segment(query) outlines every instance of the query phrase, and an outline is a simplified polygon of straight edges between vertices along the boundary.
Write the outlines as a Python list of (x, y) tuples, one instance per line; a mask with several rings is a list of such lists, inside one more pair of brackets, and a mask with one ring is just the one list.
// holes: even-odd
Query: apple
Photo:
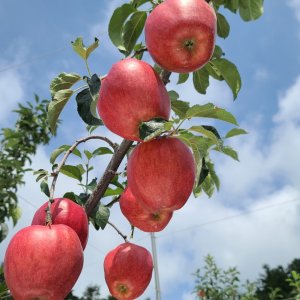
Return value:
[[(51, 205), (52, 224), (64, 224), (71, 227), (77, 234), (81, 242), (83, 250), (85, 248), (87, 243), (89, 230), (88, 219), (84, 208), (77, 204), (71, 200), (66, 198), (56, 198)], [(46, 209), (48, 205), (48, 201), (37, 210), (34, 216), (31, 225), (45, 225), (46, 213)]]
[(7, 285), (14, 299), (19, 300), (30, 300), (34, 299), (53, 300), (63, 300), (71, 290), (76, 282), (81, 272), (83, 264), (83, 250), (79, 239), (75, 231), (68, 226), (61, 224), (48, 226), (36, 225), (32, 225), (25, 228), (16, 233), (10, 242), (6, 251), (4, 262), (4, 274)]
[(151, 120), (157, 118), (168, 120), (170, 115), (170, 100), (166, 89), (162, 81), (157, 73), (148, 63), (132, 58), (128, 58), (114, 64), (108, 74), (102, 82), (100, 89), (99, 98), (97, 104), (98, 113), (108, 129), (120, 136), (126, 139), (137, 141), (141, 141), (139, 134), (139, 127), (142, 122)]
[[(148, 232), (158, 232), (164, 229), (172, 218), (173, 212), (168, 210), (162, 210), (152, 211), (145, 207), (133, 194), (130, 188), (126, 187), (120, 198), (119, 202), (121, 210), (123, 214), (127, 219), (130, 223), (132, 225), (138, 228), (143, 231)], [(155, 197), (155, 195), (152, 196)]]
[(213, 53), (215, 45), (215, 39), (217, 24), (217, 19), (214, 9), (204, 0), (165, 0), (164, 2), (155, 7), (147, 19), (145, 25), (145, 39), (147, 48), (154, 61), (163, 68), (172, 72), (185, 73), (192, 72), (205, 65), (210, 59)]
[(173, 211), (181, 208), (187, 201), (193, 189), (196, 172), (195, 162), (192, 154), (190, 150), (182, 141), (175, 137), (161, 137), (147, 142), (141, 143), (134, 148), (128, 160), (127, 171), (128, 184), (136, 197), (140, 199), (146, 207), (153, 211), (168, 210)]
[(119, 300), (132, 300), (142, 295), (149, 284), (152, 276), (153, 265), (152, 256), (148, 250), (132, 243), (127, 242), (118, 246), (107, 254), (104, 260), (104, 266), (105, 280), (111, 294)]

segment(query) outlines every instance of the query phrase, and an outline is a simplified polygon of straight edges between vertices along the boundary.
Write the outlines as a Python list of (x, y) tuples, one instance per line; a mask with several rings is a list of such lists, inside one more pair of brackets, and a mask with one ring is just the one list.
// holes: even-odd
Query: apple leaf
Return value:
[(189, 77), (189, 73), (180, 73), (178, 79), (177, 84), (181, 84), (186, 82), (187, 81)]
[(192, 126), (187, 130), (195, 132), (200, 133), (210, 139), (213, 143), (217, 145), (217, 147), (222, 147), (223, 143), (221, 139), (220, 138), (219, 134), (217, 132), (217, 135), (211, 130), (206, 129), (204, 126)]
[(50, 197), (50, 192), (49, 187), (47, 181), (43, 180), (42, 182), (41, 180), (40, 187), (42, 192), (48, 197)]
[(117, 187), (116, 189), (108, 188), (107, 188), (103, 197), (114, 196), (119, 196), (124, 190), (123, 188)]
[(218, 176), (215, 171), (214, 164), (212, 161), (206, 161), (206, 164), (209, 170), (209, 173), (218, 191), (219, 191), (220, 187), (220, 180)]
[(224, 53), (221, 47), (217, 45), (215, 45), (214, 51), (212, 57), (213, 58), (220, 58), (225, 55), (224, 54)]
[(147, 13), (143, 11), (137, 11), (132, 14), (132, 15), (129, 20), (125, 23), (123, 30), (122, 41), (123, 39), (123, 44), (128, 54), (131, 53), (137, 41), (143, 30), (145, 22), (147, 18)]
[(185, 118), (188, 119), (195, 117), (212, 118), (220, 120), (231, 123), (235, 125), (238, 125), (236, 120), (234, 116), (230, 113), (223, 109), (218, 107), (211, 103), (208, 103), (204, 105), (195, 105), (190, 108), (186, 113)]
[(178, 118), (184, 119), (186, 113), (190, 107), (188, 102), (180, 100), (171, 100), (171, 107), (174, 112), (180, 117)]
[(233, 137), (238, 135), (247, 134), (249, 133), (243, 129), (239, 128), (235, 128), (231, 129), (226, 135), (225, 138), (228, 138)]
[(9, 229), (8, 230), (8, 225), (5, 223), (0, 223), (0, 242), (1, 242), (7, 237)]
[(169, 95), (171, 101), (174, 100), (178, 100), (179, 99), (179, 95), (176, 91), (172, 90), (170, 91), (168, 91), (168, 95)]
[(110, 216), (110, 212), (109, 208), (101, 204), (96, 207), (96, 208), (93, 212), (92, 216), (90, 218), (96, 230), (99, 230), (101, 227), (102, 231), (106, 226)]
[(224, 146), (222, 149), (214, 147), (213, 150), (223, 153), (229, 156), (234, 159), (234, 160), (239, 161), (238, 153), (232, 148), (229, 146)]
[(228, 37), (230, 30), (230, 26), (223, 14), (217, 13), (217, 33), (221, 38), (225, 38)]
[(53, 98), (55, 94), (60, 91), (63, 90), (69, 89), (76, 83), (80, 80), (82, 79), (81, 76), (75, 73), (68, 73), (62, 72), (64, 73), (61, 73), (51, 81), (50, 85), (50, 89), (51, 95)]
[(99, 46), (99, 40), (96, 38), (95, 37), (94, 43), (87, 47), (85, 46), (83, 42), (82, 37), (78, 37), (74, 42), (71, 42), (73, 47), (73, 50), (81, 57), (86, 61), (91, 53)]
[(96, 149), (95, 149), (92, 154), (93, 156), (94, 157), (99, 155), (112, 154), (113, 154), (113, 150), (112, 152), (109, 148), (105, 147), (100, 147)]
[[(70, 145), (63, 145), (53, 151), (51, 154), (50, 159), (50, 163), (53, 165), (59, 155), (64, 152), (68, 151), (71, 147)], [(81, 158), (82, 157), (80, 152), (79, 150), (75, 148), (71, 153)]]
[(151, 0), (132, 0), (131, 5), (135, 7), (136, 8), (137, 8), (142, 5), (148, 2), (151, 2)]
[(91, 88), (86, 88), (77, 94), (76, 98), (77, 106), (77, 110), (80, 116), (85, 123), (89, 125), (93, 125), (97, 126), (99, 125), (103, 125), (103, 123), (101, 119), (95, 117), (91, 110), (93, 109), (93, 108), (92, 104), (95, 103), (91, 94), (90, 89)]
[(108, 31), (110, 39), (115, 46), (122, 49), (123, 50), (125, 50), (122, 37), (122, 29), (126, 20), (132, 13), (136, 11), (136, 10), (132, 5), (128, 4), (124, 4), (120, 7), (119, 7), (114, 11), (109, 23)]
[(239, 7), (239, 1), (241, 0), (226, 0), (224, 6), (226, 8), (235, 13), (236, 13)]
[(239, 13), (241, 17), (244, 21), (250, 21), (258, 19), (263, 13), (264, 12), (263, 5), (264, 0), (239, 0)]
[(69, 89), (63, 89), (65, 90), (60, 90), (55, 93), (53, 97), (51, 102), (49, 103), (48, 110), (48, 121), (50, 128), (51, 132), (53, 133), (55, 132), (58, 119), (64, 107), (70, 98), (73, 94), (73, 91)]
[(194, 72), (193, 73), (193, 83), (196, 90), (198, 92), (202, 94), (206, 94), (206, 89), (208, 88), (209, 84), (209, 75), (208, 71), (204, 68), (201, 68)]
[(139, 135), (142, 140), (147, 141), (158, 136), (162, 133), (167, 130), (170, 130), (172, 126), (172, 123), (160, 118), (156, 118), (146, 122), (142, 122), (139, 127)]
[(81, 183), (82, 179), (82, 174), (80, 168), (76, 166), (68, 165), (64, 165), (61, 169), (61, 173), (69, 177), (79, 180)]
[(202, 190), (206, 193), (209, 198), (212, 196), (215, 190), (215, 186), (214, 182), (210, 173), (208, 173), (208, 174), (204, 180), (201, 185)]
[(225, 80), (230, 88), (231, 88), (234, 98), (235, 100), (241, 88), (241, 84), (242, 84), (240, 75), (235, 65), (231, 62), (226, 59), (222, 58), (217, 59), (211, 60), (211, 64), (215, 67)]
[(18, 223), (17, 222), (20, 218), (22, 214), (21, 210), (19, 206), (14, 206), (16, 207), (11, 207), (9, 210), (9, 214), (12, 218), (13, 222), (13, 226), (14, 226)]

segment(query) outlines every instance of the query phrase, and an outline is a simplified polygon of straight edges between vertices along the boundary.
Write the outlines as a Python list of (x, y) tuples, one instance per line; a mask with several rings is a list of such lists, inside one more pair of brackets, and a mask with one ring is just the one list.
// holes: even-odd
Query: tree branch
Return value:
[(91, 215), (94, 208), (96, 207), (100, 200), (103, 196), (108, 186), (115, 175), (115, 171), (116, 172), (124, 157), (133, 143), (133, 141), (128, 140), (124, 139), (116, 150), (111, 159), (102, 177), (98, 183), (95, 189), (91, 195), (86, 203), (85, 208), (87, 215), (89, 216)]

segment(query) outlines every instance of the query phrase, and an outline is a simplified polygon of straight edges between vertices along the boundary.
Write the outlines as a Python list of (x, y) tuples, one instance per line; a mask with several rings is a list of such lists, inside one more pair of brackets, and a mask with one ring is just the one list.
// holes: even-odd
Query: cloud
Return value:
[(300, 4), (298, 0), (288, 0), (287, 4), (292, 8), (296, 17), (299, 22), (300, 22)]
[(9, 70), (0, 73), (0, 88), (1, 92), (0, 101), (2, 103), (0, 106), (0, 124), (3, 125), (7, 123), (12, 117), (11, 111), (16, 108), (16, 104), (21, 101), (24, 96), (24, 82), (20, 74), (14, 70)]

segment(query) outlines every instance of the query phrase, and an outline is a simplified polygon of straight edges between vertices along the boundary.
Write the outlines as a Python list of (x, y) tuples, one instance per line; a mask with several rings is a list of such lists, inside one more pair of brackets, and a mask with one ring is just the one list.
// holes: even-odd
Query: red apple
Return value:
[(150, 14), (145, 23), (145, 37), (146, 45), (150, 54), (155, 62), (165, 69), (172, 72), (184, 73), (193, 72), (207, 63), (210, 59), (214, 51), (216, 30), (217, 26), (217, 19), (213, 8), (204, 0), (166, 0), (155, 8)]
[[(130, 188), (127, 187), (121, 196), (119, 202), (121, 210), (123, 214), (133, 226), (134, 226), (145, 232), (158, 232), (164, 229), (172, 218), (173, 212), (168, 210), (162, 210), (152, 211), (145, 207), (133, 194)], [(152, 196), (155, 197), (155, 195)]]
[(120, 245), (106, 255), (104, 262), (104, 267), (105, 279), (110, 292), (113, 296), (119, 300), (132, 300), (142, 295), (149, 284), (152, 276), (153, 264), (152, 257), (148, 250), (140, 246), (128, 242)]
[(137, 197), (143, 202), (145, 206), (154, 211), (167, 210), (173, 211), (181, 208), (186, 203), (192, 191), (195, 179), (195, 174), (196, 168), (193, 156), (189, 148), (180, 140), (174, 137), (162, 137), (147, 142), (141, 143), (135, 147), (130, 156), (128, 161), (127, 170), (128, 184), (136, 197)]
[(4, 274), (7, 285), (14, 299), (19, 300), (30, 300), (34, 299), (55, 300), (63, 300), (71, 290), (78, 278), (81, 272), (83, 264), (83, 250), (79, 239), (74, 230), (65, 225), (60, 224), (48, 226), (34, 225), (25, 228), (16, 233), (10, 242), (6, 251), (4, 262)]
[[(77, 234), (81, 242), (83, 250), (87, 245), (89, 226), (88, 228), (88, 219), (84, 208), (77, 204), (71, 200), (66, 198), (56, 198), (51, 205), (52, 224), (64, 224), (71, 227)], [(48, 205), (48, 202), (46, 202), (37, 210), (34, 216), (32, 221), (32, 225), (45, 225), (46, 213), (46, 209)]]
[(154, 69), (147, 63), (136, 59), (128, 58), (114, 64), (106, 77), (102, 82), (97, 107), (99, 114), (104, 123), (108, 129), (124, 138), (131, 140), (140, 141), (139, 134), (139, 127), (142, 122), (157, 118), (168, 120), (170, 115), (170, 100), (166, 89), (161, 79)]

